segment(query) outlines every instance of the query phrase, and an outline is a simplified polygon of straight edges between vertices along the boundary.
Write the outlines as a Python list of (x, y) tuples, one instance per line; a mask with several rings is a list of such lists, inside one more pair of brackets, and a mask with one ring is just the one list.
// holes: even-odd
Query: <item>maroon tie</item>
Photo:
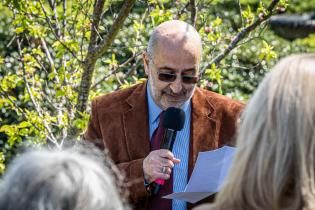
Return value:
[[(171, 179), (165, 180), (164, 185), (161, 186), (157, 195), (152, 194), (149, 200), (148, 210), (172, 210), (172, 199), (168, 199), (160, 198), (166, 195), (171, 194), (173, 191), (173, 173), (172, 171), (170, 178)], [(159, 124), (157, 128), (154, 132), (152, 136), (151, 143), (151, 151), (155, 150), (160, 149), (161, 142), (165, 129), (162, 125), (164, 113), (164, 110), (160, 115), (160, 119)]]

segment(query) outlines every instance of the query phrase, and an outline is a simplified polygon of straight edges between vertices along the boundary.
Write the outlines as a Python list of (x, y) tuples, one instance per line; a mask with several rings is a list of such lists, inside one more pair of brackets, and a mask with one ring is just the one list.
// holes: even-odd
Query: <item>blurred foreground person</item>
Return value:
[(218, 210), (298, 210), (315, 209), (315, 54), (303, 54), (288, 57), (280, 61), (263, 81), (250, 101), (245, 110), (237, 139), (237, 151), (234, 162), (224, 186), (218, 194), (214, 204), (199, 206), (194, 210), (202, 210), (207, 209)]
[(119, 193), (116, 189), (115, 182), (110, 169), (101, 164), (103, 160), (95, 161), (94, 159), (101, 159), (101, 156), (96, 156), (90, 157), (86, 154), (82, 154), (72, 148), (71, 150), (57, 151), (39, 150), (26, 153), (20, 156), (13, 161), (4, 177), (0, 190), (0, 209), (3, 210), (117, 210), (130, 209), (120, 200)]

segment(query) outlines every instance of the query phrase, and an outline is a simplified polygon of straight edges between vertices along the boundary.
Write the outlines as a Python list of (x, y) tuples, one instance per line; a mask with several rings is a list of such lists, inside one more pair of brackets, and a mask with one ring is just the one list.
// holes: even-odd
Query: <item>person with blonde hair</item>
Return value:
[(315, 209), (315, 54), (303, 54), (299, 55), (293, 55), (283, 59), (277, 64), (261, 83), (244, 111), (237, 138), (237, 150), (234, 161), (224, 185), (216, 198), (215, 203), (199, 206), (195, 210), (280, 210), (288, 210)]
[[(87, 152), (86, 146), (84, 151), (80, 151), (74, 148), (63, 150), (49, 150), (45, 149), (29, 151), (16, 158), (9, 167), (0, 186), (0, 209), (3, 210), (127, 210), (131, 208), (123, 201), (115, 183), (114, 174), (110, 166), (110, 160), (106, 160), (101, 152), (97, 152), (95, 148), (92, 152)], [(106, 164), (102, 164), (105, 160)]]

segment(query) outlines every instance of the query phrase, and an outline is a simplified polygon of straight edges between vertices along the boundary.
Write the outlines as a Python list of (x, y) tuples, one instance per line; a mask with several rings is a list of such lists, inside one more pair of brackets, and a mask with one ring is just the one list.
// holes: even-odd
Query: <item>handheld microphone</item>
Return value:
[[(171, 152), (176, 138), (177, 131), (179, 131), (183, 128), (185, 120), (185, 112), (182, 110), (178, 108), (173, 107), (169, 107), (165, 112), (162, 124), (165, 129), (165, 131), (161, 141), (161, 149), (169, 149)], [(152, 192), (152, 193), (156, 195), (160, 188), (162, 184), (163, 186), (165, 180), (159, 179), (155, 180), (155, 185)]]

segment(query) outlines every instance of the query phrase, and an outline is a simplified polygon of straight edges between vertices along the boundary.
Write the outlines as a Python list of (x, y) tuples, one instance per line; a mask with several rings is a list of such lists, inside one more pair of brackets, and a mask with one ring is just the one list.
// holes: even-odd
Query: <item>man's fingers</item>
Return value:
[(170, 160), (174, 163), (179, 163), (180, 161), (180, 159), (175, 158), (173, 153), (170, 151), (166, 149), (160, 149), (159, 151), (158, 149), (160, 157), (169, 159)]
[(155, 180), (158, 179), (168, 180), (170, 178), (170, 174), (169, 174), (158, 172)]
[(172, 169), (168, 167), (163, 166), (165, 167), (158, 167), (153, 170), (151, 176), (152, 177), (148, 180), (147, 181), (151, 182), (156, 180), (159, 179), (168, 180), (170, 177), (170, 173), (171, 175)]
[(144, 159), (143, 164), (144, 179), (148, 182), (154, 181), (156, 179), (169, 179), (169, 175), (170, 175), (175, 164), (179, 163), (180, 161), (179, 159), (175, 158), (172, 152), (168, 150), (164, 149), (159, 149), (161, 150), (157, 150), (150, 152), (150, 154)]
[(174, 156), (172, 152), (166, 149), (162, 149), (158, 150), (159, 152), (159, 156), (165, 158), (172, 160), (174, 157)]
[(174, 157), (172, 161), (174, 161), (172, 162), (177, 164), (180, 163), (180, 159), (175, 158)]
[(167, 166), (165, 167), (173, 168), (174, 166), (174, 165), (173, 161), (170, 160), (165, 158), (161, 158), (160, 161), (162, 166)]
[(168, 167), (163, 167), (162, 173), (169, 174), (170, 175), (172, 171), (172, 169)]

